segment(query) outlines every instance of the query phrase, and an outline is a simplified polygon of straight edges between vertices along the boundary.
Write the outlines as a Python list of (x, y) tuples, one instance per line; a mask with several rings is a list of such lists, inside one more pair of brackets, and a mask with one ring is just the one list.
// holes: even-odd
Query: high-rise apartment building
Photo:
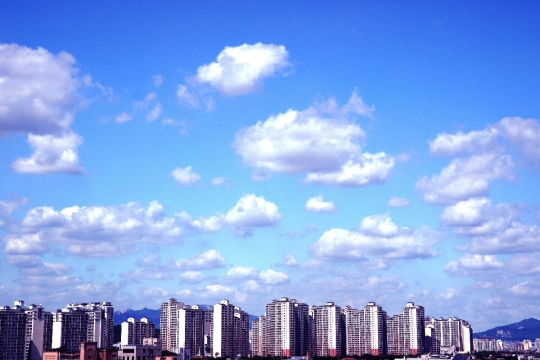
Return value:
[(103, 302), (99, 303), (75, 303), (69, 304), (64, 308), (53, 313), (53, 321), (52, 348), (59, 348), (63, 346), (68, 351), (78, 351), (81, 342), (95, 342), (98, 348), (102, 348), (106, 349), (112, 347), (114, 339), (114, 306), (109, 302)]
[(251, 344), (252, 356), (266, 356), (264, 349), (264, 344), (263, 339), (265, 332), (264, 332), (266, 317), (262, 316), (257, 319), (253, 320), (252, 325), (251, 340)]
[(0, 307), (0, 360), (26, 360), (25, 356), (26, 348), (26, 329), (27, 323), (26, 314), (24, 310), (24, 302), (15, 302), (15, 306), (12, 308), (8, 306)]
[(184, 305), (185, 306), (178, 310), (178, 347), (182, 349), (188, 350), (188, 354), (192, 356), (197, 354), (204, 355), (204, 335), (205, 315), (205, 311), (196, 306)]
[(262, 334), (262, 345), (259, 341), (259, 352), (269, 355), (276, 356), (304, 356), (309, 349), (310, 333), (309, 306), (294, 299), (284, 297), (277, 300), (272, 300), (266, 307), (266, 311), (264, 319), (258, 329)]
[(373, 302), (370, 302), (361, 310), (352, 309), (350, 306), (346, 306), (343, 310), (345, 325), (345, 332), (346, 344), (345, 349), (347, 355), (361, 355), (365, 354), (378, 355), (386, 354), (387, 350), (386, 312), (382, 310), (382, 307)]
[(162, 343), (162, 350), (170, 351), (178, 354), (179, 345), (178, 347), (178, 309), (183, 308), (185, 303), (179, 302), (173, 297), (166, 302), (161, 305), (160, 314), (160, 336)]
[(212, 350), (215, 356), (234, 356), (238, 355), (247, 356), (249, 352), (249, 315), (238, 307), (230, 304), (228, 300), (223, 300), (219, 303), (214, 305), (212, 331), (211, 337), (212, 341)]
[(402, 312), (399, 314), (387, 319), (387, 353), (391, 355), (417, 355), (425, 353), (423, 345), (425, 332), (424, 321), (425, 316), (423, 307), (416, 305), (412, 302), (408, 302)]
[(443, 354), (459, 352), (466, 353), (472, 353), (472, 330), (470, 324), (465, 320), (454, 318), (443, 319), (442, 317), (436, 319), (428, 317), (425, 320), (425, 351), (434, 354)]
[(142, 345), (145, 338), (153, 338), (155, 335), (155, 324), (146, 318), (141, 318), (141, 321), (137, 321), (131, 317), (121, 324), (121, 345), (126, 345), (130, 344), (135, 345)]
[(344, 355), (345, 347), (345, 319), (340, 307), (331, 302), (327, 302), (325, 305), (319, 306), (315, 309), (315, 315), (314, 319), (315, 323), (316, 341), (316, 351), (314, 355), (321, 356), (340, 356)]

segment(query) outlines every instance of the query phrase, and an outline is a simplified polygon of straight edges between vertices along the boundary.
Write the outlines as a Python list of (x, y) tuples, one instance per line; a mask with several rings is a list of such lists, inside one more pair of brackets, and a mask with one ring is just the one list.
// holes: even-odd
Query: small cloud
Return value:
[(228, 211), (223, 220), (228, 224), (232, 231), (240, 235), (251, 235), (254, 230), (259, 227), (276, 226), (284, 216), (279, 211), (278, 207), (273, 203), (264, 199), (264, 197), (258, 197), (253, 194), (249, 194), (242, 197), (233, 208)]
[(326, 202), (323, 200), (323, 196), (322, 194), (315, 197), (309, 198), (305, 206), (306, 211), (311, 212), (337, 212), (337, 208), (335, 204), (334, 203), (330, 201)]
[(158, 87), (162, 85), (163, 81), (163, 78), (161, 74), (156, 74), (155, 76), (154, 74), (152, 78), (154, 86)]
[(225, 259), (217, 250), (211, 249), (201, 254), (185, 259), (176, 260), (175, 264), (177, 268), (184, 269), (194, 270), (211, 269), (220, 267), (224, 267), (226, 264)]
[(202, 282), (202, 281), (206, 280), (206, 276), (199, 271), (187, 271), (179, 275), (180, 280), (184, 283), (189, 283), (193, 284)]
[(263, 181), (267, 181), (271, 178), (271, 174), (261, 169), (255, 169), (251, 174), (250, 176), (253, 181), (259, 182)]
[(288, 253), (288, 254), (283, 255), (284, 262), (279, 263), (274, 264), (277, 266), (294, 267), (298, 266), (299, 264), (298, 260), (296, 258), (293, 254)]
[(187, 168), (181, 168), (179, 167), (173, 170), (170, 175), (176, 180), (179, 185), (184, 186), (189, 186), (194, 184), (200, 180), (201, 176), (198, 174), (192, 172), (193, 168), (190, 166), (185, 167)]
[(212, 178), (211, 181), (210, 181), (213, 186), (221, 186), (225, 184), (227, 179), (224, 177), (214, 177), (216, 178)]
[(122, 123), (127, 122), (131, 120), (132, 120), (132, 116), (125, 112), (122, 113), (116, 117), (116, 122), (118, 123)]
[(95, 271), (95, 267), (96, 268), (94, 264), (90, 264), (92, 265), (88, 265), (86, 268), (86, 271), (91, 272)]
[(410, 206), (410, 202), (405, 198), (403, 198), (392, 196), (388, 201), (387, 205), (388, 207), (397, 208), (407, 207)]
[(154, 121), (159, 118), (159, 117), (162, 113), (162, 109), (160, 104), (156, 104), (153, 109), (149, 112), (147, 113), (146, 118), (147, 121)]

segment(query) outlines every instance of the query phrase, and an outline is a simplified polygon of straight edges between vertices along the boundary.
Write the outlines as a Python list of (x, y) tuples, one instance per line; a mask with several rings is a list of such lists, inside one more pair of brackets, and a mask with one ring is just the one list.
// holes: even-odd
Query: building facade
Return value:
[(387, 319), (386, 325), (387, 329), (387, 353), (391, 355), (419, 355), (424, 353), (424, 336), (425, 332), (424, 321), (425, 315), (423, 307), (416, 305), (412, 302), (408, 302), (402, 312), (399, 314)]
[(223, 300), (219, 303), (214, 305), (213, 314), (212, 332), (211, 336), (212, 342), (212, 350), (215, 356), (226, 356), (230, 357), (239, 355), (243, 356), (247, 356), (249, 352), (249, 315), (238, 307), (236, 307), (227, 300)]

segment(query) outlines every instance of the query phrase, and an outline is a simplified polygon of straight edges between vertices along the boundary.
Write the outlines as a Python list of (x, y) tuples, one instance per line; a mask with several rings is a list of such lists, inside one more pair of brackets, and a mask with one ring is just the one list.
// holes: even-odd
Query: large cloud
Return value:
[(225, 258), (215, 249), (212, 249), (205, 252), (195, 256), (189, 258), (177, 260), (175, 263), (176, 267), (181, 269), (192, 270), (211, 269), (213, 268), (224, 267), (226, 264)]
[(416, 189), (420, 191), (424, 200), (436, 204), (450, 204), (455, 202), (473, 197), (483, 196), (488, 194), (490, 187), (490, 182), (497, 179), (505, 179), (509, 180), (513, 179), (513, 163), (509, 155), (502, 155), (496, 152), (489, 152), (481, 154), (475, 155), (468, 158), (456, 158), (438, 174), (433, 175), (431, 179), (424, 177), (420, 178), (416, 184)]
[(365, 115), (365, 110), (358, 106), (359, 96), (354, 92), (348, 103), (340, 109), (330, 100), (322, 104), (318, 104), (304, 111), (288, 110), (287, 112), (276, 115), (237, 132), (233, 145), (245, 163), (259, 169), (292, 174), (299, 173), (307, 173), (306, 181), (338, 186), (358, 186), (383, 182), (388, 178), (395, 164), (394, 158), (382, 152), (374, 154), (361, 152), (365, 139), (365, 133), (360, 127), (346, 118), (346, 114), (357, 113)]
[(425, 258), (435, 256), (430, 247), (438, 241), (439, 235), (433, 230), (427, 227), (416, 230), (408, 228), (401, 228), (394, 224), (388, 215), (375, 215), (364, 218), (356, 232), (337, 228), (326, 231), (317, 242), (310, 246), (310, 250), (317, 258), (352, 260), (366, 261), (368, 255), (391, 259), (416, 258)]
[[(235, 47), (225, 47), (218, 55), (215, 62), (200, 66), (197, 70), (196, 81), (201, 84), (208, 84), (220, 92), (230, 95), (237, 95), (249, 93), (258, 89), (261, 85), (261, 80), (271, 76), (277, 71), (288, 65), (288, 53), (285, 47), (280, 45), (256, 43), (252, 45), (246, 44)], [(182, 98), (186, 98), (184, 90)]]
[(78, 70), (75, 66), (75, 60), (73, 56), (65, 52), (55, 55), (42, 48), (33, 49), (15, 44), (0, 44), (0, 137), (10, 134), (27, 134), (29, 143), (35, 152), (28, 158), (18, 159), (13, 165), (14, 171), (28, 173), (50, 173), (54, 172), (75, 173), (82, 173), (83, 169), (78, 164), (77, 150), (83, 139), (70, 129), (74, 114), (81, 105), (81, 100), (76, 93), (81, 83), (77, 76)]
[(498, 269), (502, 268), (504, 264), (497, 260), (496, 256), (491, 255), (466, 254), (456, 261), (451, 261), (444, 266), (444, 270), (449, 273), (455, 275), (461, 275), (465, 276), (472, 275), (477, 275), (491, 272)]
[(278, 207), (273, 203), (264, 199), (262, 196), (258, 197), (253, 194), (249, 194), (243, 196), (232, 209), (230, 209), (224, 217), (224, 222), (230, 227), (232, 231), (240, 235), (251, 235), (254, 230), (259, 227), (276, 226), (284, 216), (279, 211)]
[(83, 207), (75, 206), (63, 209), (59, 211), (51, 207), (37, 207), (29, 210), (23, 220), (5, 236), (6, 247), (5, 251), (10, 254), (43, 253), (49, 245), (57, 244), (66, 246), (69, 253), (79, 256), (115, 256), (137, 250), (136, 243), (173, 243), (181, 236), (182, 232), (180, 227), (176, 224), (174, 219), (165, 217), (163, 206), (154, 200), (147, 208), (133, 202), (124, 205), (107, 207), (101, 206), (93, 206)]

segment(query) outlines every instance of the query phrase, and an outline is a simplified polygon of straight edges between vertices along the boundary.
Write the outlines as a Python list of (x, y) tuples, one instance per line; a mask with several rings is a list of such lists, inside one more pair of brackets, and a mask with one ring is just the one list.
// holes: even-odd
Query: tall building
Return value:
[(114, 306), (109, 302), (103, 302), (99, 303), (75, 303), (69, 304), (61, 310), (57, 310), (53, 315), (52, 348), (57, 348), (64, 347), (69, 351), (78, 351), (81, 342), (95, 342), (98, 348), (102, 348), (106, 349), (112, 347), (114, 339)]
[(316, 351), (314, 355), (321, 356), (340, 356), (344, 355), (345, 347), (345, 320), (340, 307), (331, 302), (327, 302), (325, 305), (319, 306), (315, 309), (315, 313)]
[(15, 302), (15, 306), (11, 308), (7, 306), (0, 307), (0, 360), (26, 360), (25, 356), (26, 348), (26, 327), (27, 323), (26, 314), (24, 310), (24, 302), (20, 301), (21, 302)]
[(424, 353), (424, 333), (425, 335), (424, 320), (425, 316), (423, 307), (416, 305), (412, 302), (408, 302), (403, 310), (400, 314), (387, 319), (387, 344), (388, 354), (393, 355), (419, 355)]
[(179, 348), (187, 350), (187, 353), (192, 356), (198, 354), (204, 355), (204, 336), (205, 312), (197, 306), (184, 305), (181, 309), (178, 309), (178, 338), (177, 342)]
[(263, 340), (266, 317), (262, 316), (257, 319), (253, 320), (252, 325), (252, 333), (251, 340), (252, 356), (267, 356), (264, 350), (264, 346)]
[(160, 336), (162, 343), (162, 350), (178, 353), (179, 346), (178, 345), (178, 309), (183, 308), (185, 303), (179, 302), (173, 297), (166, 302), (161, 305), (160, 316)]
[(155, 335), (155, 324), (146, 318), (141, 318), (140, 322), (131, 317), (121, 324), (121, 345), (129, 345), (127, 344), (142, 345), (143, 343), (143, 339), (148, 338), (153, 338)]
[(442, 317), (436, 319), (428, 317), (425, 320), (425, 351), (434, 354), (442, 354), (459, 352), (464, 353), (472, 353), (472, 330), (470, 325), (467, 321), (456, 318), (443, 319)]
[(267, 355), (288, 357), (305, 355), (309, 348), (310, 333), (309, 310), (309, 306), (303, 303), (299, 303), (294, 299), (284, 297), (277, 300), (272, 300), (266, 307), (266, 313), (263, 322), (263, 327), (258, 330), (262, 332), (262, 347), (259, 351)]
[(213, 316), (212, 332), (211, 336), (212, 340), (212, 350), (215, 356), (234, 356), (238, 355), (247, 356), (249, 352), (249, 315), (234, 305), (230, 304), (228, 300), (223, 300), (219, 303), (214, 305)]

